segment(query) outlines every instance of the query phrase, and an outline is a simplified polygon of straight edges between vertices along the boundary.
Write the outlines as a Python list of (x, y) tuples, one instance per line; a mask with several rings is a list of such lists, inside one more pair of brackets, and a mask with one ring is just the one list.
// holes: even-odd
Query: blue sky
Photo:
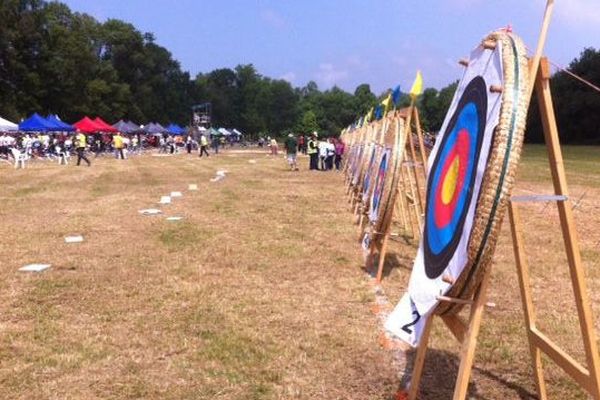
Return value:
[[(485, 34), (497, 28), (511, 24), (515, 33), (519, 34), (531, 50), (535, 49), (546, 0), (268, 0), (64, 0), (73, 10), (90, 14), (102, 21), (111, 18), (118, 18), (134, 24), (140, 31), (154, 33), (158, 43), (171, 51), (182, 67), (193, 75), (218, 68), (253, 63), (262, 75), (289, 80), (294, 86), (301, 86), (314, 79), (322, 90), (337, 85), (352, 92), (359, 83), (369, 83), (376, 94), (398, 84), (408, 90), (418, 69), (422, 70), (426, 87), (440, 88), (459, 78), (461, 71), (456, 61), (467, 55)], [(600, 48), (600, 0), (557, 0), (546, 51), (551, 60), (565, 66), (586, 47)]]

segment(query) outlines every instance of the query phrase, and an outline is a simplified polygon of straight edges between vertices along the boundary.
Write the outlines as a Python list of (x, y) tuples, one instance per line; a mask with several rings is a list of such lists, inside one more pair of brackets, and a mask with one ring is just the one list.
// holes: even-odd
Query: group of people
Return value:
[(332, 137), (319, 141), (315, 132), (313, 135), (307, 140), (307, 149), (306, 151), (310, 158), (309, 169), (312, 170), (316, 170), (327, 171), (335, 169), (340, 172), (342, 160), (345, 150), (345, 143), (340, 139)]
[[(291, 132), (286, 139), (285, 146), (288, 163), (292, 170), (298, 170), (297, 161), (297, 153), (300, 152), (309, 156), (309, 170), (315, 170), (327, 171), (335, 169), (340, 172), (342, 160), (345, 150), (345, 144), (341, 139), (330, 137), (319, 141), (317, 132), (313, 132), (307, 140), (302, 134), (298, 139)], [(273, 148), (271, 148), (272, 154), (278, 154), (273, 152)]]

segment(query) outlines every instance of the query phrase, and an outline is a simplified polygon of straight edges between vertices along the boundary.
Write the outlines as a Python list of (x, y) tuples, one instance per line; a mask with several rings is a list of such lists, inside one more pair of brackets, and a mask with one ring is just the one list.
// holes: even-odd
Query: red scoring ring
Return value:
[[(455, 212), (456, 204), (465, 183), (465, 176), (469, 160), (470, 137), (467, 130), (464, 128), (458, 132), (457, 138), (453, 147), (448, 153), (444, 162), (441, 175), (435, 193), (434, 211), (435, 209), (434, 220), (435, 224), (438, 229), (444, 229), (450, 222)], [(454, 192), (451, 201), (446, 205), (442, 200), (442, 195), (443, 185), (447, 175), (456, 157), (458, 157), (459, 163), (458, 175)]]

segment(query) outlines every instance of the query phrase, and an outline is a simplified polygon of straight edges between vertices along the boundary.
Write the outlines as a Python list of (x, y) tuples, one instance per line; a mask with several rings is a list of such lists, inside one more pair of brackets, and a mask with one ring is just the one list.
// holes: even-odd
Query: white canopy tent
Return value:
[(219, 128), (218, 131), (225, 136), (231, 136), (232, 134), (231, 132), (224, 128)]
[(14, 131), (18, 131), (18, 125), (7, 120), (1, 117), (0, 118), (0, 132)]
[(239, 130), (235, 129), (234, 130), (233, 128), (232, 133), (238, 136), (243, 136), (243, 135)]

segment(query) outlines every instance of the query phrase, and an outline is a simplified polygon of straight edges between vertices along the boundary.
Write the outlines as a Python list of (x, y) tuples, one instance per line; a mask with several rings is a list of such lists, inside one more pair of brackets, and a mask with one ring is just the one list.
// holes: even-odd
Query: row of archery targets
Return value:
[(349, 150), (344, 168), (349, 206), (355, 217), (359, 230), (359, 239), (362, 245), (367, 264), (372, 264), (377, 251), (380, 255), (376, 274), (378, 283), (382, 276), (387, 244), (390, 237), (400, 235), (412, 239), (418, 239), (422, 228), (422, 222), (426, 161), (431, 149), (431, 140), (425, 139), (425, 134), (421, 131), (418, 108), (413, 103), (410, 107), (391, 111), (381, 119), (356, 129), (344, 131), (342, 135), (344, 142), (348, 144)]
[[(408, 108), (390, 111), (380, 119), (359, 127), (350, 127), (341, 133), (348, 148), (344, 168), (349, 206), (357, 224), (367, 269), (380, 283), (390, 236), (401, 236), (420, 241), (407, 290), (385, 323), (385, 332), (418, 348), (408, 398), (416, 398), (433, 317), (438, 315), (461, 344), (461, 365), (455, 386), (454, 399), (465, 399), (480, 324), (483, 313), (491, 263), (504, 214), (510, 209), (510, 221), (527, 331), (539, 397), (545, 399), (546, 393), (540, 354), (544, 353), (595, 398), (600, 400), (600, 365), (591, 311), (580, 258), (573, 225), (549, 84), (550, 75), (547, 60), (541, 57), (553, 5), (551, 0), (547, 6), (537, 51), (530, 59), (521, 39), (509, 29), (496, 31), (484, 37), (467, 58), (459, 63), (466, 67), (439, 133), (434, 141), (422, 132), (415, 99)], [(523, 142), (529, 102), (534, 89), (538, 96), (555, 191), (554, 196), (540, 196), (547, 200), (556, 201), (565, 242), (587, 358), (587, 366), (577, 363), (537, 329), (531, 302), (531, 291), (527, 267), (525, 263), (515, 200), (511, 195)], [(518, 201), (539, 201), (539, 196), (521, 197)], [(458, 314), (466, 306), (469, 310), (466, 320)]]

